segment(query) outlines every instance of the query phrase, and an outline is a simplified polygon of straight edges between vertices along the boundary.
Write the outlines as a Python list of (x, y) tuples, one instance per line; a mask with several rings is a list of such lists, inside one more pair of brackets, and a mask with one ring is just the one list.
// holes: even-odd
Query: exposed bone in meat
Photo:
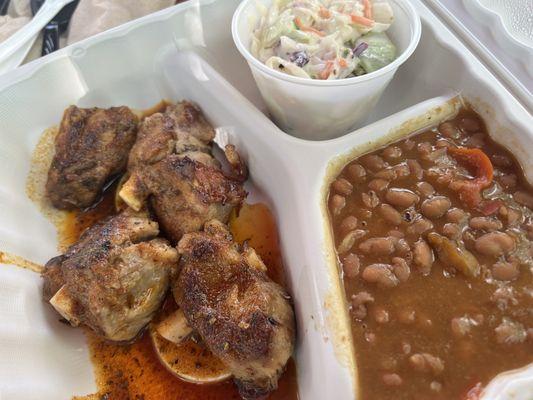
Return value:
[(64, 255), (52, 259), (47, 265), (43, 274), (45, 282), (44, 295), (59, 313), (73, 325), (84, 324), (88, 326), (101, 336), (114, 341), (128, 341), (134, 339), (159, 308), (167, 291), (172, 270), (177, 267), (178, 255), (176, 250), (168, 245), (167, 240), (156, 238), (159, 233), (158, 224), (150, 220), (146, 213), (134, 213), (127, 211), (91, 227), (81, 237), (79, 241), (70, 247)]

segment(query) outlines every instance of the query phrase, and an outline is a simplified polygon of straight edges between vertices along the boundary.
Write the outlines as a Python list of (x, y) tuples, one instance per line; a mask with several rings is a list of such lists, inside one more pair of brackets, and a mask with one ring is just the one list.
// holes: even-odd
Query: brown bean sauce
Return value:
[[(361, 398), (368, 400), (462, 400), (472, 388), (484, 386), (500, 372), (525, 366), (533, 361), (533, 263), (531, 255), (533, 232), (533, 191), (515, 158), (504, 148), (489, 139), (483, 120), (474, 112), (465, 108), (453, 119), (435, 128), (367, 154), (348, 164), (331, 187), (329, 202), (331, 220), (351, 316)], [(460, 156), (457, 146), (482, 150), (467, 150), (468, 157)], [(490, 175), (490, 164), (494, 170), (492, 181)]]
[[(96, 336), (91, 331), (86, 330), (98, 390), (98, 394), (76, 399), (135, 400), (139, 399), (162, 400), (215, 400), (240, 399), (237, 389), (231, 380), (211, 385), (197, 385), (180, 380), (167, 370), (160, 361), (154, 349), (149, 333), (145, 332), (138, 340), (131, 344), (121, 345), (108, 342)], [(260, 255), (268, 268), (268, 275), (279, 284), (285, 285), (283, 267), (275, 221), (267, 206), (263, 204), (244, 204), (238, 213), (233, 213), (229, 225), (235, 240), (241, 243), (246, 240)], [(69, 246), (77, 240), (84, 230), (102, 219), (115, 213), (115, 194), (117, 183), (109, 187), (96, 205), (84, 211), (70, 213), (59, 230), (59, 241), (62, 246)], [(268, 398), (275, 400), (294, 400), (298, 398), (297, 375), (295, 363), (290, 359), (285, 372), (279, 381), (279, 388)], [(190, 358), (196, 358), (207, 350), (200, 344), (187, 343), (191, 353)], [(183, 360), (189, 364), (192, 360)]]

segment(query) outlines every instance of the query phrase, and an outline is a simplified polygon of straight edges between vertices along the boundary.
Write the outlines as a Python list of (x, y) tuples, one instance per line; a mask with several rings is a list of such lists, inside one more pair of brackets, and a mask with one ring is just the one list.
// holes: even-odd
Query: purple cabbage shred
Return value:
[(360, 44), (356, 46), (356, 47), (353, 51), (355, 57), (358, 57), (369, 47), (367, 43), (365, 42), (361, 42)]
[(307, 54), (303, 51), (298, 51), (300, 52), (295, 52), (290, 55), (290, 61), (297, 65), (297, 66), (301, 68), (306, 65), (309, 61), (309, 58)]

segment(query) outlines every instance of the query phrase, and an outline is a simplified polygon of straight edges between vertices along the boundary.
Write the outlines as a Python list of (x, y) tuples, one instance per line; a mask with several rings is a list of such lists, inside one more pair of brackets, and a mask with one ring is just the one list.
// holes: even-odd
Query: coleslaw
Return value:
[(354, 77), (375, 71), (391, 63), (396, 57), (396, 48), (385, 32), (394, 20), (393, 11), (387, 0), (273, 0), (271, 7), (262, 9), (262, 16), (252, 36), (251, 53), (269, 67), (284, 73), (304, 78), (328, 80)]

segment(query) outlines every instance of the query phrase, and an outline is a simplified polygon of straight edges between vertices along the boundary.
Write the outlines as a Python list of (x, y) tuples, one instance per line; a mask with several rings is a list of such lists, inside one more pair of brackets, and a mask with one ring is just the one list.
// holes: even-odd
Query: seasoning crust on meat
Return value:
[(135, 141), (138, 120), (128, 107), (114, 107), (107, 109), (93, 108), (85, 109), (72, 106), (65, 110), (55, 143), (56, 152), (49, 170), (46, 191), (53, 206), (60, 209), (66, 209), (85, 208), (91, 206), (101, 194), (104, 187), (109, 181), (113, 177), (124, 171), (127, 163), (129, 152)]
[(71, 246), (64, 255), (52, 259), (47, 265), (43, 274), (45, 285), (44, 295), (59, 313), (73, 325), (85, 324), (101, 336), (114, 341), (128, 341), (134, 339), (159, 308), (167, 291), (172, 270), (176, 268), (178, 259), (177, 251), (168, 245), (168, 241), (157, 237), (159, 233), (158, 224), (150, 219), (146, 214), (127, 211), (93, 226), (82, 235), (78, 242)]
[(212, 156), (212, 141), (214, 137), (214, 130), (205, 119), (198, 107), (188, 102), (182, 102), (177, 105), (167, 107), (164, 113), (155, 114), (145, 119), (141, 125), (138, 139), (132, 151), (129, 162), (130, 177), (120, 191), (121, 198), (133, 209), (139, 210), (147, 203), (151, 206), (165, 234), (173, 243), (177, 243), (184, 233), (199, 231), (207, 220), (215, 218), (223, 222), (227, 222), (232, 209), (242, 203), (246, 196), (242, 183), (246, 174), (246, 169), (234, 147), (230, 145), (226, 150), (234, 175), (229, 175), (223, 171), (219, 161)]
[(265, 265), (253, 249), (245, 245), (241, 248), (233, 240), (228, 228), (216, 219), (205, 224), (204, 232), (186, 234), (179, 243), (178, 250), (182, 257), (180, 263), (181, 272), (173, 287), (173, 292), (177, 302), (182, 309), (191, 327), (199, 333), (211, 351), (225, 363), (232, 372), (241, 395), (245, 399), (261, 398), (277, 388), (277, 381), (293, 351), (295, 337), (294, 314), (285, 291), (267, 277)]
[(126, 107), (83, 109), (73, 106), (66, 110), (56, 142), (56, 153), (49, 172), (46, 188), (52, 204), (59, 209), (83, 209), (97, 204), (104, 189), (114, 177), (124, 173), (117, 194), (126, 204), (126, 209), (115, 199), (115, 206), (123, 211), (93, 224), (65, 253), (49, 260), (44, 269), (43, 297), (72, 326), (85, 325), (104, 339), (117, 342), (130, 342), (138, 337), (160, 309), (170, 287), (179, 308), (165, 326), (165, 338), (175, 345), (193, 332), (233, 376), (242, 399), (261, 399), (273, 392), (294, 350), (295, 334), (294, 313), (286, 292), (266, 275), (266, 266), (251, 246), (235, 244), (226, 224), (233, 210), (241, 205), (247, 195), (243, 185), (248, 175), (247, 168), (235, 146), (228, 144), (224, 149), (225, 160), (214, 158), (215, 131), (196, 105), (183, 100), (143, 119), (139, 124), (136, 116)]

